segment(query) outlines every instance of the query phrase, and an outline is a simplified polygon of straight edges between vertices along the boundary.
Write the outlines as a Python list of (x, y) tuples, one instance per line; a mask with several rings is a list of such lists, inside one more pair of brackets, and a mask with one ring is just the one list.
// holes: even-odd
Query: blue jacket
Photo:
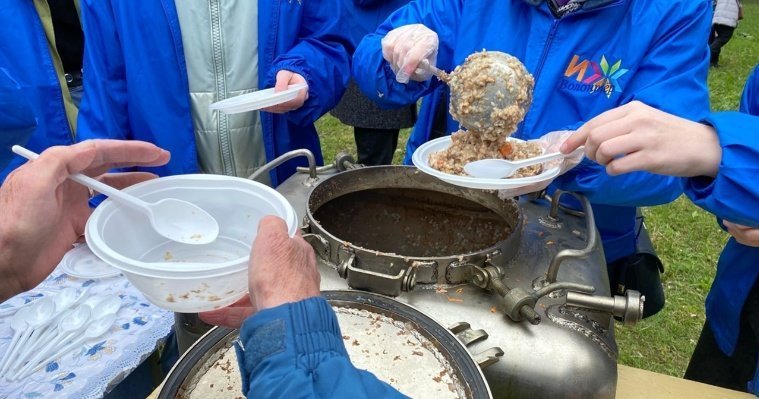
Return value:
[(372, 32), (394, 11), (410, 2), (410, 0), (342, 0), (343, 14), (346, 32), (354, 47), (358, 45), (365, 35)]
[[(713, 114), (706, 120), (717, 130), (722, 150), (722, 159), (716, 178), (692, 178), (686, 186), (686, 193), (695, 204), (716, 215), (718, 219), (759, 228), (759, 179), (759, 116), (759, 66), (753, 72), (746, 85), (741, 104), (741, 113), (730, 112)], [(738, 338), (742, 308), (747, 296), (759, 278), (759, 248), (746, 246), (730, 238), (718, 261), (716, 276), (706, 300), (706, 315), (720, 349), (730, 356), (733, 352)]]
[[(420, 22), (439, 34), (440, 43), (437, 63), (443, 70), (451, 70), (470, 54), (483, 49), (503, 51), (519, 58), (535, 78), (534, 103), (514, 137), (532, 140), (554, 130), (574, 129), (598, 114), (633, 100), (638, 100), (660, 109), (694, 120), (702, 120), (709, 112), (709, 101), (706, 83), (709, 55), (706, 39), (709, 33), (712, 9), (709, 0), (587, 0), (581, 9), (560, 19), (555, 18), (543, 0), (417, 0), (393, 14), (377, 31), (363, 40), (354, 55), (353, 74), (364, 93), (387, 108), (405, 105), (424, 97), (418, 120), (407, 146), (406, 163), (416, 148), (428, 139), (432, 125), (435, 105), (442, 99), (447, 102), (447, 91), (438, 80), (398, 84), (389, 65), (383, 60), (380, 41), (392, 28)], [(597, 224), (603, 240), (607, 261), (614, 261), (635, 251), (635, 206), (652, 205), (670, 202), (682, 193), (683, 179), (661, 176), (643, 172), (613, 177), (608, 176), (602, 166), (587, 160), (555, 181), (553, 186), (585, 194), (594, 205)], [(449, 133), (458, 129), (457, 124), (448, 116), (447, 129)]]
[(74, 134), (67, 119), (63, 101), (63, 95), (41, 20), (32, 2), (27, 0), (12, 0), (3, 4), (3, 10), (0, 14), (0, 106), (0, 133), (3, 137), (0, 141), (0, 184), (9, 172), (27, 161), (23, 158), (10, 154), (10, 145), (21, 144), (36, 152), (40, 152), (48, 147), (56, 145), (67, 145), (74, 142)]
[[(82, 4), (83, 28), (86, 36), (84, 70), (86, 95), (81, 105), (78, 127), (81, 139), (99, 138), (137, 139), (152, 142), (172, 153), (171, 161), (166, 166), (148, 169), (160, 175), (193, 173), (199, 170), (191, 116), (187, 74), (180, 28), (174, 0), (148, 1), (135, 2), (130, 0), (84, 0)], [(292, 149), (307, 148), (314, 152), (318, 163), (322, 162), (318, 136), (313, 123), (336, 104), (345, 90), (349, 76), (349, 50), (353, 48), (341, 35), (339, 0), (318, 1), (259, 1), (258, 20), (259, 50), (259, 87), (274, 87), (276, 72), (285, 69), (301, 74), (309, 84), (309, 98), (302, 108), (283, 115), (261, 112), (265, 148), (268, 161)], [(299, 158), (278, 168), (272, 175), (273, 184), (281, 182), (293, 173), (296, 165), (306, 165), (305, 159)]]
[(240, 331), (240, 344), (237, 348), (238, 359), (242, 373), (243, 393), (250, 398), (332, 398), (338, 399), (389, 398), (406, 398), (404, 396), (369, 372), (355, 368), (348, 357), (336, 317), (329, 303), (320, 296), (260, 311), (245, 321)]

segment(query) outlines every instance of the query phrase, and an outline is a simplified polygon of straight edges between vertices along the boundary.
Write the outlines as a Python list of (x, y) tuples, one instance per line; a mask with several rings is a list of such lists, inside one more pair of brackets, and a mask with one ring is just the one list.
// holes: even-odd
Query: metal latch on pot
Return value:
[(416, 283), (416, 269), (412, 267), (400, 270), (397, 275), (390, 275), (378, 272), (363, 269), (355, 267), (356, 255), (347, 251), (342, 248), (341, 255), (345, 254), (348, 257), (339, 263), (337, 267), (337, 272), (341, 277), (346, 279), (349, 286), (355, 289), (360, 289), (390, 296), (398, 296), (403, 292), (407, 292), (412, 290)]
[[(478, 330), (473, 330), (468, 322), (458, 322), (448, 328), (457, 338), (461, 343), (468, 347), (477, 342), (483, 341), (489, 337), (488, 333), (482, 329)], [(504, 351), (499, 347), (492, 347), (476, 354), (472, 354), (473, 358), (481, 368), (485, 368), (497, 362), (500, 357), (504, 355)]]

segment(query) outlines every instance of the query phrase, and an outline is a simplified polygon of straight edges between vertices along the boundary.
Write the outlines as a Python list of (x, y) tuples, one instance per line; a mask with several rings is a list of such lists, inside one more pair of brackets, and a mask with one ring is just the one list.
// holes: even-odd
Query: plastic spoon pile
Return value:
[(103, 297), (88, 297), (87, 289), (80, 291), (68, 287), (55, 296), (43, 298), (29, 306), (21, 308), (11, 319), (11, 327), (14, 331), (14, 336), (0, 363), (0, 375), (9, 381), (21, 380), (47, 365), (52, 361), (61, 357), (104, 334), (115, 322), (117, 313), (121, 306), (121, 299), (115, 296)]
[[(166, 198), (153, 203), (149, 203), (82, 174), (73, 174), (69, 179), (108, 196), (119, 203), (144, 213), (148, 218), (155, 231), (166, 238), (185, 244), (206, 244), (215, 241), (219, 232), (219, 225), (213, 217), (201, 208), (189, 202), (172, 198)], [(11, 148), (13, 152), (30, 160), (36, 159), (39, 155), (21, 146), (15, 145)]]

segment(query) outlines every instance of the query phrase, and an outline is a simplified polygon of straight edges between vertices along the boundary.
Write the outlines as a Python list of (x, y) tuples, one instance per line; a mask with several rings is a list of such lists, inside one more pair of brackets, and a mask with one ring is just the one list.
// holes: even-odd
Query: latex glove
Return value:
[(759, 229), (734, 223), (724, 220), (723, 219), (723, 224), (727, 229), (728, 233), (731, 235), (741, 244), (752, 247), (759, 247)]
[(647, 171), (658, 174), (683, 177), (704, 176), (716, 176), (721, 159), (722, 153), (717, 134), (711, 127), (672, 115), (639, 102), (635, 101), (603, 113), (582, 126), (575, 135), (566, 141), (566, 145), (561, 148), (562, 152), (570, 152), (583, 144), (588, 157), (602, 165), (606, 165), (608, 175), (615, 175), (637, 171)]
[(424, 81), (432, 78), (432, 73), (427, 69), (419, 69), (419, 64), (426, 59), (431, 66), (435, 66), (437, 57), (439, 42), (437, 33), (421, 24), (414, 24), (399, 27), (389, 32), (381, 41), (383, 56), (396, 74), (396, 80), (400, 83), (408, 83), (410, 79), (417, 81)]
[[(560, 147), (569, 137), (573, 136), (574, 131), (554, 131), (534, 140), (528, 142), (535, 142), (541, 146), (544, 150), (544, 154), (558, 152)], [(501, 190), (497, 191), (500, 198), (509, 198), (540, 191), (548, 187), (554, 179), (549, 180), (533, 184), (512, 189)], [(560, 176), (580, 163), (583, 158), (583, 152), (580, 150), (569, 155), (562, 160), (557, 160), (544, 164), (544, 170), (558, 166), (561, 170), (556, 177)]]
[(210, 324), (238, 328), (244, 322), (245, 318), (261, 310), (278, 306), (286, 303), (295, 302), (320, 295), (320, 275), (317, 268), (314, 250), (299, 234), (292, 238), (288, 234), (286, 223), (280, 217), (268, 216), (261, 220), (252, 250), (249, 268), (248, 281), (250, 296), (229, 307), (200, 314), (200, 318)]
[(11, 173), (0, 188), (0, 276), (0, 303), (18, 293), (32, 288), (45, 279), (84, 232), (85, 224), (91, 213), (88, 203), (89, 189), (66, 178), (75, 173), (84, 173), (117, 188), (123, 188), (156, 176), (149, 173), (135, 173), (103, 174), (111, 168), (137, 166), (157, 166), (167, 164), (170, 154), (150, 143), (138, 141), (92, 140), (65, 147), (61, 146), (48, 148), (37, 159), (26, 163)]
[[(303, 106), (303, 105), (308, 98), (308, 87), (299, 91), (297, 97), (287, 102), (262, 109), (263, 111), (280, 114), (296, 110)], [(275, 92), (280, 92), (286, 90), (291, 84), (307, 83), (306, 79), (302, 76), (293, 72), (285, 70), (279, 70), (276, 75)]]

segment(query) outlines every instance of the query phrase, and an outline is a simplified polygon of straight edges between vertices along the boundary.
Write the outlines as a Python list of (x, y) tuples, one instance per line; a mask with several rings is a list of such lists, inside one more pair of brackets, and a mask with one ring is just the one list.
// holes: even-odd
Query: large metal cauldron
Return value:
[[(386, 297), (370, 293), (351, 291), (327, 291), (323, 294), (333, 307), (363, 310), (382, 315), (403, 323), (422, 335), (433, 345), (435, 352), (443, 356), (444, 361), (459, 384), (455, 389), (462, 394), (462, 399), (486, 399), (492, 397), (482, 372), (465, 348), (452, 333), (426, 315), (411, 307)], [(199, 397), (198, 392), (192, 393), (206, 376), (210, 368), (217, 367), (220, 360), (238, 337), (238, 331), (224, 328), (214, 328), (193, 345), (180, 359), (168, 375), (158, 396), (159, 399)], [(220, 378), (209, 382), (216, 385), (216, 397), (233, 399), (241, 397), (240, 387), (234, 387), (227, 381), (235, 379)], [(225, 371), (238, 373), (236, 365), (231, 363)], [(398, 370), (398, 375), (416, 372), (413, 370)], [(255, 392), (250, 393), (255, 397)]]
[(502, 263), (512, 259), (518, 248), (522, 225), (522, 213), (516, 202), (511, 199), (501, 199), (492, 192), (455, 187), (422, 173), (412, 167), (366, 167), (335, 175), (316, 186), (310, 194), (307, 206), (307, 238), (322, 257), (336, 265), (340, 274), (347, 278), (351, 287), (371, 290), (393, 296), (413, 288), (416, 283), (460, 283), (463, 277), (454, 272), (458, 265), (484, 265), (486, 261)]
[(613, 336), (613, 315), (634, 323), (642, 314), (642, 299), (633, 292), (627, 297), (610, 297), (605, 263), (589, 202), (578, 195), (585, 212), (565, 212), (559, 208), (560, 191), (550, 198), (502, 200), (495, 193), (453, 187), (405, 166), (357, 168), (340, 155), (333, 168), (311, 168), (308, 174), (296, 174), (277, 188), (304, 219), (302, 231), (319, 255), (322, 290), (345, 290), (347, 286), (392, 296), (419, 309), (453, 331), (483, 369), (494, 398), (547, 398), (609, 399), (615, 397), (617, 348)]

